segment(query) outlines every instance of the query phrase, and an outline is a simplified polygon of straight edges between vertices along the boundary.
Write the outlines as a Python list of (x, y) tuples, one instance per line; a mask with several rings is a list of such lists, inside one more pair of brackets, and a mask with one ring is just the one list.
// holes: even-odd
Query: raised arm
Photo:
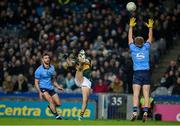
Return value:
[(153, 23), (154, 23), (153, 19), (149, 19), (147, 24), (146, 22), (145, 25), (149, 28), (148, 39), (147, 41), (151, 43), (152, 43), (153, 35)]
[(128, 37), (128, 42), (129, 44), (133, 42), (133, 27), (130, 26), (129, 28)]
[(134, 17), (130, 19), (129, 27), (128, 38), (128, 42), (130, 45), (133, 41), (133, 28), (136, 24), (135, 20), (136, 20)]

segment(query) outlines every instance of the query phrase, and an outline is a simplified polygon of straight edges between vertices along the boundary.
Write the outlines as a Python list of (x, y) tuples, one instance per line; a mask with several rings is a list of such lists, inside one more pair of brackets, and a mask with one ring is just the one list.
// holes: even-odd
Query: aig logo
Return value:
[(137, 53), (136, 55), (137, 59), (144, 59), (145, 57), (144, 53)]

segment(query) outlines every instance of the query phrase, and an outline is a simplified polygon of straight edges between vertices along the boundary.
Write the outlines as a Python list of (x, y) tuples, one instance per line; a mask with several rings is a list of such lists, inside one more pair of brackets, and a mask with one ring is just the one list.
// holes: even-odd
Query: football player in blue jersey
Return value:
[(151, 19), (148, 20), (148, 23), (145, 23), (148, 28), (149, 28), (149, 32), (147, 41), (144, 41), (144, 38), (140, 36), (135, 37), (135, 39), (133, 39), (133, 28), (136, 24), (135, 19), (134, 17), (130, 19), (128, 38), (129, 46), (133, 62), (133, 72), (134, 70), (133, 79), (133, 112), (131, 120), (134, 121), (137, 117), (137, 112), (139, 104), (139, 98), (141, 87), (143, 92), (145, 103), (144, 112), (142, 121), (144, 122), (147, 120), (148, 114), (149, 99), (150, 85), (150, 78), (151, 80), (150, 73), (150, 66), (149, 62), (150, 48), (153, 37), (153, 25), (154, 21)]
[(48, 106), (53, 115), (57, 118), (55, 119), (62, 119), (62, 118), (57, 112), (56, 107), (61, 105), (61, 101), (58, 95), (54, 90), (54, 85), (57, 89), (62, 90), (64, 89), (59, 85), (57, 83), (55, 77), (55, 70), (53, 65), (51, 64), (50, 63), (50, 57), (48, 53), (44, 53), (42, 57), (42, 65), (41, 65), (36, 69), (35, 74), (35, 86), (39, 94), (40, 99), (44, 98), (49, 104)]

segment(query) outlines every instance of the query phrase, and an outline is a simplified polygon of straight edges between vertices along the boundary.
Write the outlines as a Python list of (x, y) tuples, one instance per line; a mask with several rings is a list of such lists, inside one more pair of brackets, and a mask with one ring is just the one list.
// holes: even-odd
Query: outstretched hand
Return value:
[(145, 24), (148, 28), (152, 28), (154, 23), (153, 19), (149, 19), (147, 24), (146, 22)]
[(130, 21), (129, 25), (132, 27), (134, 27), (136, 24), (136, 18), (132, 17), (131, 19), (130, 17)]

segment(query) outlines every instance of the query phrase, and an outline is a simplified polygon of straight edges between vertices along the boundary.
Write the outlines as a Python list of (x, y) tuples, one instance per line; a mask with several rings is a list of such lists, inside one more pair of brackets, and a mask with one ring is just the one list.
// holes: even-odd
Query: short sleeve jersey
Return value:
[(145, 44), (141, 47), (136, 46), (134, 43), (132, 43), (129, 45), (130, 49), (133, 62), (133, 69), (134, 71), (141, 70), (149, 70), (150, 68), (149, 62), (150, 48), (150, 44), (149, 42), (145, 42), (147, 43), (143, 43)]
[(53, 89), (52, 80), (53, 76), (55, 76), (55, 70), (53, 65), (50, 65), (50, 67), (48, 69), (46, 68), (42, 65), (41, 65), (36, 69), (35, 74), (35, 78), (39, 80), (39, 87), (41, 88), (45, 88), (51, 90)]

